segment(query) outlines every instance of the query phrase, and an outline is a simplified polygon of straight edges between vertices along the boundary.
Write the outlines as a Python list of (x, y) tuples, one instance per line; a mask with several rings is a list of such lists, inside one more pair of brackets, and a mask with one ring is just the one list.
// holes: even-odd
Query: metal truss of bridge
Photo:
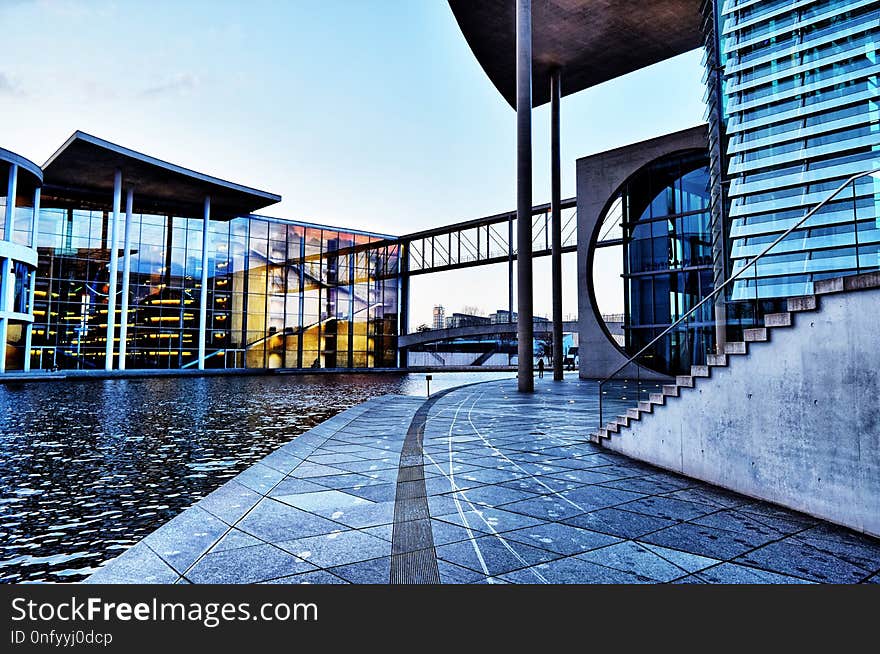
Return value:
[[(516, 232), (516, 212), (512, 211), (402, 236), (400, 241), (406, 249), (409, 276), (458, 269), (472, 266), (511, 262), (517, 257), (515, 240), (513, 236)], [(533, 257), (551, 255), (550, 204), (533, 207), (532, 224)], [(562, 252), (575, 252), (577, 248), (576, 198), (572, 198), (562, 202)]]

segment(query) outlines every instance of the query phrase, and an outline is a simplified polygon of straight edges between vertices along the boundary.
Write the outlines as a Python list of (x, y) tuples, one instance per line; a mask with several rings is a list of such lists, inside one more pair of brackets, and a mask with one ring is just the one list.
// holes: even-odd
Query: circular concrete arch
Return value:
[(707, 149), (707, 126), (702, 125), (583, 158), (577, 160), (578, 288), (579, 376), (584, 379), (604, 379), (612, 375), (623, 378), (638, 376), (644, 379), (667, 379), (667, 376), (634, 363), (627, 364), (629, 356), (612, 338), (605, 325), (597, 306), (593, 284), (593, 263), (596, 243), (603, 221), (611, 204), (626, 182), (646, 166), (668, 156), (689, 151)]

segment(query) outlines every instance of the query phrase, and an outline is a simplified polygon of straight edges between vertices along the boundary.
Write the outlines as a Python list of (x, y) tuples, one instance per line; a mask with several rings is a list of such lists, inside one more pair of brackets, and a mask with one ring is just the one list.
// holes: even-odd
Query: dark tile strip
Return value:
[(423, 441), (424, 431), (430, 409), (440, 398), (453, 389), (437, 393), (423, 404), (414, 415), (407, 432), (401, 452), (397, 479), (392, 536), (392, 549), (390, 579), (390, 584), (441, 584), (438, 564), (434, 547), (427, 496), (424, 472)]

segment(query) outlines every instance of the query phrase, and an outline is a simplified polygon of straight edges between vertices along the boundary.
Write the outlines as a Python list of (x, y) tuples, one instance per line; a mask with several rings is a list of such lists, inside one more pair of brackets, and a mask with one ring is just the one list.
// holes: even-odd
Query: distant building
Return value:
[(433, 317), (432, 328), (436, 330), (437, 329), (443, 329), (445, 325), (445, 308), (441, 305), (436, 305), (433, 309)]
[(445, 325), (447, 329), (475, 326), (479, 326), (492, 324), (492, 319), (488, 317), (459, 313), (453, 313), (451, 316), (446, 318)]
[(501, 324), (511, 322), (515, 322), (517, 319), (517, 313), (513, 311), (512, 320), (511, 317), (510, 311), (506, 310), (497, 310), (496, 312), (490, 315), (491, 324)]

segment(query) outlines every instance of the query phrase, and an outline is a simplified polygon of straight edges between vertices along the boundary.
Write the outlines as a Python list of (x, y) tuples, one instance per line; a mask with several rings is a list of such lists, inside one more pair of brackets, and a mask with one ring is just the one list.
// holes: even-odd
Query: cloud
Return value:
[(200, 85), (200, 81), (198, 77), (190, 73), (180, 73), (168, 79), (151, 87), (144, 89), (140, 95), (146, 97), (152, 97), (168, 95), (182, 95), (187, 94), (195, 89)]
[(22, 96), (24, 93), (19, 83), (9, 76), (2, 72), (0, 72), (0, 96)]

